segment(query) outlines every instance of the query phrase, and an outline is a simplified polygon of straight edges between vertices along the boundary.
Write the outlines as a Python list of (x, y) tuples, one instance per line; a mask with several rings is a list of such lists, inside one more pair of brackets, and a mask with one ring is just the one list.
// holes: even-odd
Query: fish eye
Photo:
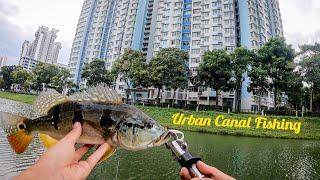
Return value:
[(133, 125), (133, 123), (128, 123), (127, 125), (130, 129)]
[(26, 125), (23, 123), (19, 124), (18, 123), (18, 127), (21, 131), (22, 130), (26, 128)]
[(146, 125), (148, 127), (146, 128), (150, 128), (149, 129), (153, 127), (153, 124), (150, 123)]

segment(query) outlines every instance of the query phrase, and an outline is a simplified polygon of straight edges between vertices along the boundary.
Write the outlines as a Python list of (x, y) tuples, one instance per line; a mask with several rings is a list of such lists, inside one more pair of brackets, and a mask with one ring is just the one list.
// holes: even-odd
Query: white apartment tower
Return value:
[(106, 68), (111, 69), (113, 62), (123, 53), (126, 48), (130, 48), (138, 50), (142, 50), (143, 42), (148, 42), (148, 40), (144, 40), (146, 25), (150, 28), (150, 24), (147, 24), (147, 21), (151, 21), (150, 16), (152, 16), (152, 10), (147, 14), (147, 9), (152, 9), (153, 2), (158, 0), (85, 0), (83, 4), (76, 31), (71, 51), (69, 63), (69, 67), (71, 71), (72, 77), (78, 85), (81, 81), (80, 74), (84, 64), (96, 58), (104, 59), (106, 63)]
[[(106, 64), (106, 68), (110, 69), (114, 61), (123, 53), (126, 48), (130, 48), (142, 51), (149, 61), (161, 48), (175, 47), (189, 52), (190, 57), (189, 62), (189, 67), (192, 72), (196, 73), (203, 54), (206, 50), (224, 49), (231, 53), (235, 47), (243, 46), (252, 49), (258, 48), (264, 44), (269, 38), (277, 36), (283, 36), (282, 22), (279, 7), (278, 0), (85, 0), (83, 4), (71, 52), (69, 64), (74, 81), (78, 84), (82, 81), (80, 76), (84, 63), (88, 62), (95, 58), (105, 59)], [(253, 100), (253, 95), (247, 92), (247, 84), (249, 80), (247, 77), (242, 94), (243, 98), (242, 105), (245, 109), (252, 109), (255, 104)], [(265, 106), (272, 107), (272, 100), (266, 102)], [(215, 92), (207, 92), (208, 96), (215, 96)], [(272, 98), (272, 94), (269, 93), (268, 98)]]
[(36, 64), (38, 62), (42, 62), (46, 63), (53, 64), (57, 63), (60, 50), (62, 48), (61, 43), (55, 41), (57, 37), (57, 34), (59, 30), (55, 29), (49, 30), (49, 28), (44, 26), (40, 26), (42, 27), (39, 27), (35, 34), (35, 40), (32, 42), (26, 41), (22, 44), (22, 48), (20, 56), (20, 62), (19, 64), (24, 68), (29, 70), (33, 68)]

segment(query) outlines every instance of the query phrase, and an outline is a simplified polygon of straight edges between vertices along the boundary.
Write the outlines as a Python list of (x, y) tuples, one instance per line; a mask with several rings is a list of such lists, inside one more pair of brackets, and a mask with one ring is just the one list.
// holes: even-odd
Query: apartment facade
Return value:
[[(206, 51), (216, 49), (224, 49), (228, 52), (232, 52), (236, 47), (241, 46), (251, 49), (256, 49), (260, 47), (272, 37), (279, 36), (283, 36), (283, 29), (278, 0), (159, 0), (159, 6), (157, 14), (157, 19), (153, 55), (160, 51), (161, 48), (174, 47), (179, 48), (189, 52), (189, 67), (192, 73), (196, 74), (200, 63), (202, 62), (202, 56)], [(216, 91), (206, 88), (200, 89), (189, 84), (188, 92), (176, 92), (176, 94), (183, 93), (189, 102), (195, 102), (207, 105), (215, 104)], [(258, 101), (256, 96), (246, 90), (250, 81), (246, 76), (242, 91), (241, 107), (244, 111), (253, 111), (258, 109)], [(219, 98), (219, 105), (224, 106), (230, 106), (234, 99), (234, 92), (223, 92)], [(267, 91), (262, 99), (262, 105), (266, 108), (273, 107), (273, 94)], [(168, 92), (165, 95), (165, 99), (175, 98), (175, 101), (182, 100)]]
[(51, 64), (57, 64), (58, 60), (59, 53), (62, 47), (60, 42), (55, 42), (59, 30), (55, 29), (53, 29), (49, 30), (49, 28), (44, 26), (40, 26), (42, 27), (39, 27), (35, 34), (35, 38), (32, 42), (28, 41), (27, 40), (23, 42), (21, 51), (20, 56), (20, 60), (19, 65), (20, 65), (25, 69), (30, 70), (36, 66), (37, 62), (41, 62)]
[[(83, 6), (79, 20), (71, 52), (69, 65), (74, 80), (78, 85), (81, 81), (80, 74), (84, 64), (95, 58), (100, 58), (105, 60), (107, 69), (111, 69), (113, 62), (123, 53), (126, 48), (130, 48), (142, 51), (147, 58), (149, 60), (163, 48), (173, 47), (188, 51), (190, 56), (188, 65), (193, 74), (196, 74), (204, 52), (209, 50), (218, 49), (224, 49), (231, 53), (237, 46), (243, 46), (252, 49), (260, 48), (269, 38), (277, 36), (283, 36), (282, 22), (279, 7), (278, 0), (116, 0), (85, 0)], [(182, 90), (188, 95), (180, 96), (186, 98), (180, 99), (190, 103), (215, 104), (213, 101), (216, 95), (215, 91), (208, 88), (204, 88), (200, 89), (190, 84), (189, 90)], [(242, 90), (242, 108), (250, 110), (256, 108), (256, 100), (255, 96), (247, 91), (249, 80), (247, 77)], [(223, 105), (225, 100), (228, 102), (234, 98), (234, 92), (224, 92), (219, 99), (219, 104)], [(263, 105), (267, 107), (272, 107), (272, 93), (267, 93), (263, 100)], [(123, 91), (125, 85), (122, 79), (118, 78), (116, 90)], [(169, 93), (163, 93), (164, 99), (177, 97)]]
[(81, 11), (70, 55), (69, 65), (72, 77), (75, 83), (79, 84), (81, 80), (80, 74), (84, 64), (89, 62), (96, 58), (104, 59), (106, 62), (106, 68), (111, 69), (113, 63), (124, 51), (127, 48), (142, 50), (142, 46), (144, 41), (145, 35), (144, 36), (146, 22), (148, 15), (147, 11), (149, 3), (154, 1), (152, 0), (85, 0)]

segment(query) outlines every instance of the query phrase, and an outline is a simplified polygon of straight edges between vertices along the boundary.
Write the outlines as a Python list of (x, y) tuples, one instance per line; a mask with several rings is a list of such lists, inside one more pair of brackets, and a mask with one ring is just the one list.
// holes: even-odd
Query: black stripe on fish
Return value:
[(56, 106), (53, 110), (52, 116), (51, 120), (55, 129), (58, 130), (58, 126), (60, 119), (60, 106)]
[(114, 123), (113, 119), (111, 117), (111, 110), (110, 110), (106, 109), (108, 110), (103, 110), (103, 113), (100, 119), (100, 123), (101, 127), (106, 128), (106, 129), (112, 126)]
[(73, 124), (76, 122), (80, 122), (83, 126), (83, 120), (84, 122), (82, 107), (80, 104), (77, 104), (75, 107), (73, 117)]

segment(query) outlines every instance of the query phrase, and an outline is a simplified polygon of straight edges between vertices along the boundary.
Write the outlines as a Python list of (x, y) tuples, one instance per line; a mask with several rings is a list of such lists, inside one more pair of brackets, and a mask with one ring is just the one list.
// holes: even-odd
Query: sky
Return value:
[[(37, 31), (38, 27), (43, 25), (52, 28), (59, 29), (58, 36), (56, 41), (62, 43), (62, 48), (60, 52), (59, 59), (59, 63), (67, 64), (68, 62), (71, 47), (82, 5), (83, 0), (0, 0), (0, 56), (7, 56), (9, 65), (17, 64), (20, 56), (21, 46), (24, 40), (33, 41), (35, 32)], [(293, 45), (294, 48), (298, 49), (298, 45), (308, 43), (320, 42), (320, 0), (279, 0), (284, 29), (285, 37), (288, 43)]]

